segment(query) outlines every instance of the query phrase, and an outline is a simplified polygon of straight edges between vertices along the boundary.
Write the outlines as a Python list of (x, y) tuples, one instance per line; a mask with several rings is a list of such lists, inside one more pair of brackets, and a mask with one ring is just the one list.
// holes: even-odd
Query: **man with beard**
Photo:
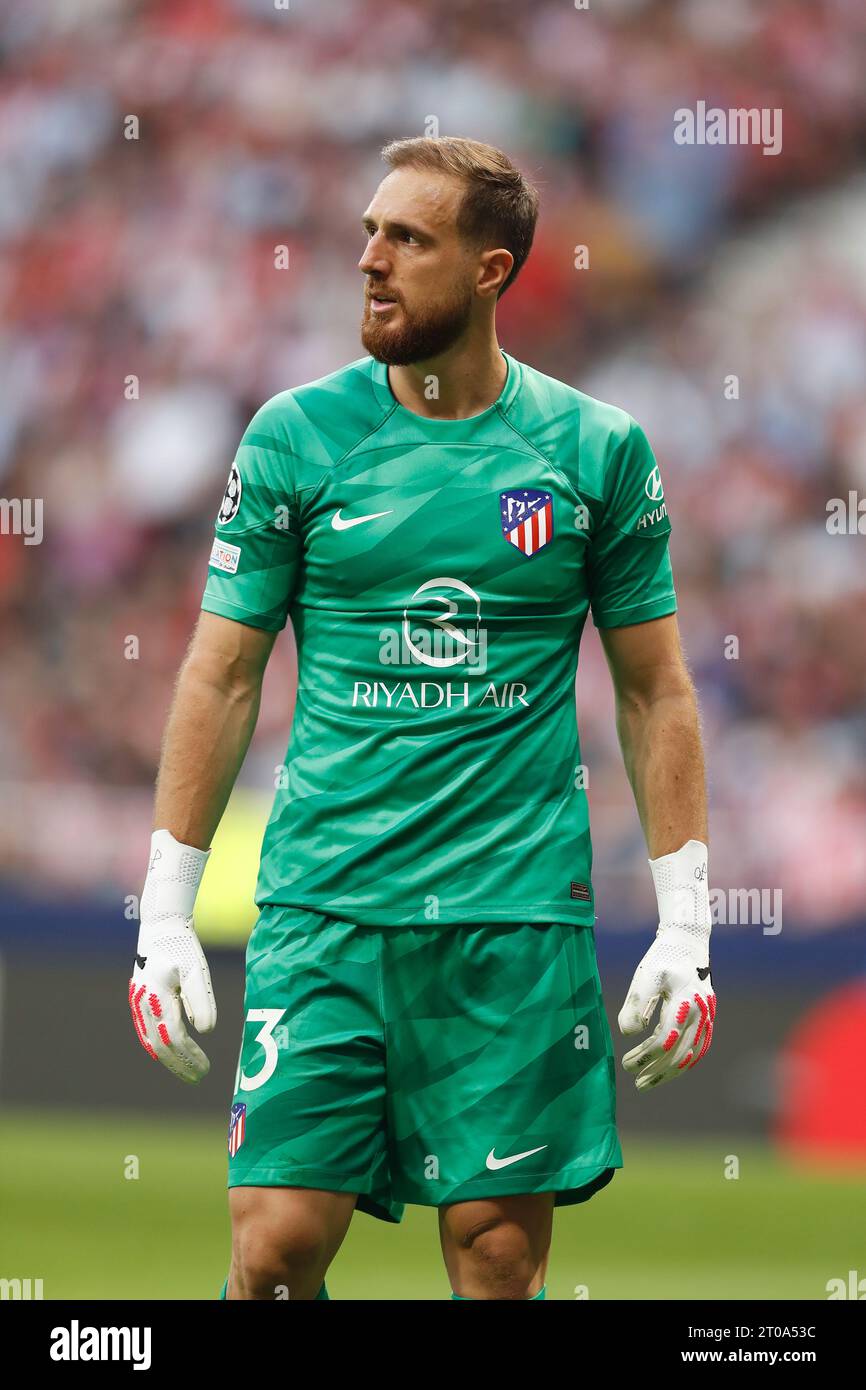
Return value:
[(704, 1056), (712, 1036), (705, 790), (696, 701), (679, 645), (661, 475), (643, 432), (629, 416), (529, 367), (498, 347), (494, 308), (530, 253), (538, 194), (502, 152), (469, 139), (406, 139), (385, 147), (388, 172), (365, 213), (363, 358), (319, 381), (278, 394), (258, 411), (242, 438), (219, 513), (201, 619), (184, 664), (167, 726), (130, 1002), (140, 1042), (182, 1080), (199, 1081), (209, 1064), (182, 1020), (207, 1033), (217, 1017), (206, 963), (193, 929), (193, 904), (212, 840), (256, 723), (262, 676), (276, 634), (291, 617), (299, 655), (298, 697), (283, 779), (265, 835), (256, 898), (261, 912), (248, 944), (244, 1029), (228, 1135), (233, 1246), (227, 1298), (326, 1298), (324, 1276), (356, 1209), (399, 1222), (406, 1202), (434, 1206), (455, 1299), (542, 1299), (554, 1206), (587, 1201), (623, 1163), (615, 1126), (614, 1061), (596, 965), (589, 823), (574, 696), (578, 646), (588, 610), (601, 633), (616, 693), (618, 732), (647, 843), (660, 912), (656, 938), (639, 966), (619, 1019), (623, 1033), (642, 1032), (661, 1001), (656, 1030), (623, 1058), (641, 1090), (677, 1076)]

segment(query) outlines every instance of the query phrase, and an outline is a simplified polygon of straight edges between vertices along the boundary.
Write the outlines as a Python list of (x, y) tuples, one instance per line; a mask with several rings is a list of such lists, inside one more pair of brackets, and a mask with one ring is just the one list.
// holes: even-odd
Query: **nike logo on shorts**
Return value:
[(495, 1148), (492, 1149), (486, 1160), (486, 1167), (491, 1170), (497, 1170), (519, 1161), (539, 1152), (549, 1146), (545, 1145), (514, 1155), (497, 1159), (495, 1156)]

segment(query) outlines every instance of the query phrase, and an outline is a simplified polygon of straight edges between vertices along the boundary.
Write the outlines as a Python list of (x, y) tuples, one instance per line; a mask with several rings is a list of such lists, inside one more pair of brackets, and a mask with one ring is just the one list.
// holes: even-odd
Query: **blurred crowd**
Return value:
[[(566, 0), (275, 0), (12, 0), (0, 14), (0, 498), (44, 498), (43, 543), (0, 535), (0, 876), (15, 885), (110, 892), (139, 875), (159, 741), (174, 677), (198, 609), (214, 516), (240, 432), (264, 399), (360, 357), (362, 212), (383, 171), (378, 152), (387, 139), (416, 133), (466, 134), (501, 145), (541, 187), (542, 214), (533, 255), (499, 309), (500, 342), (520, 359), (629, 410), (644, 426), (660, 460), (673, 524), (672, 548), (685, 647), (701, 694), (710, 772), (714, 882), (783, 892), (788, 922), (807, 931), (863, 915), (866, 898), (866, 537), (828, 534), (827, 501), (866, 493), (866, 9), (860, 0), (593, 0), (586, 10)], [(578, 709), (590, 783), (599, 896), (612, 923), (647, 909), (645, 850), (615, 744), (609, 683), (597, 640), (587, 635), (578, 681)], [(758, 146), (677, 146), (672, 112), (703, 100), (710, 106), (783, 109), (783, 152), (767, 157)], [(294, 649), (289, 634), (278, 641), (244, 781), (269, 793), (285, 747)], [(575, 247), (589, 246), (589, 269), (575, 269)]]

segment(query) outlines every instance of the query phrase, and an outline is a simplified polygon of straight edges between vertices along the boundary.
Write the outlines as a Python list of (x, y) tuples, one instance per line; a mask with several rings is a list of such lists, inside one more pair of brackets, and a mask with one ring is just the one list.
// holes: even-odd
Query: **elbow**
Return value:
[(240, 656), (229, 657), (222, 653), (218, 656), (192, 651), (182, 669), (180, 681), (191, 683), (218, 693), (227, 701), (236, 704), (251, 703), (259, 699), (264, 671)]
[(652, 711), (660, 706), (678, 705), (684, 708), (697, 708), (697, 698), (695, 688), (687, 670), (682, 665), (661, 670), (655, 670), (651, 680), (630, 685), (616, 691), (617, 709), (622, 717), (639, 718), (647, 717)]

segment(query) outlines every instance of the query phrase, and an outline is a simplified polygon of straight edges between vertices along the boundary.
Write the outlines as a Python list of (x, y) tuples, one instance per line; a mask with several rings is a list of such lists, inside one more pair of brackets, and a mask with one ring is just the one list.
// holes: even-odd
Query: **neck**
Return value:
[(434, 419), (463, 419), (482, 413), (498, 399), (507, 378), (508, 368), (495, 337), (491, 336), (481, 351), (476, 343), (461, 342), (437, 357), (405, 366), (391, 366), (387, 371), (392, 392), (399, 403), (416, 414)]

